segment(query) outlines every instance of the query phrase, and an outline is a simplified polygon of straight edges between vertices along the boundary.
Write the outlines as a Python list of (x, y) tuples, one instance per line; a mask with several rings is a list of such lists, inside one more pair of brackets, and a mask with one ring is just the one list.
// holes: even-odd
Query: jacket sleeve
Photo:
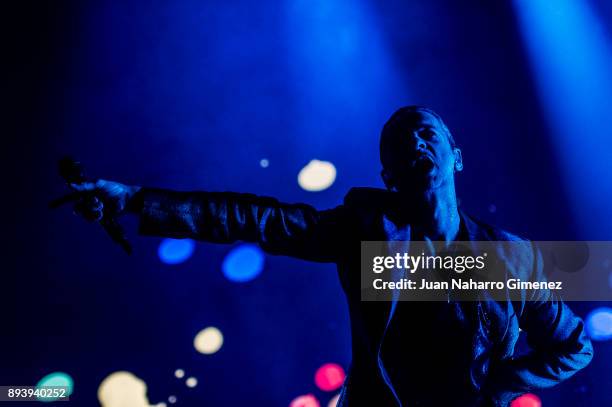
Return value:
[(238, 241), (245, 241), (259, 244), (267, 253), (291, 256), (313, 261), (332, 262), (336, 260), (345, 222), (345, 211), (343, 205), (329, 210), (319, 211), (309, 205), (280, 203), (277, 199), (247, 194), (224, 192), (180, 192), (160, 189), (144, 188), (138, 193), (139, 229), (139, 234), (179, 238), (188, 238), (217, 243), (232, 243)]
[[(588, 365), (593, 356), (593, 347), (585, 331), (583, 321), (555, 294), (548, 290), (536, 290), (528, 294), (519, 317), (519, 325), (526, 334), (527, 342), (531, 349), (529, 354), (506, 360), (492, 372), (491, 385), (496, 406), (506, 406), (513, 399), (523, 393), (551, 387), (570, 377)], [(545, 281), (542, 272), (542, 257), (536, 249), (534, 259), (536, 278), (532, 277), (532, 281)]]

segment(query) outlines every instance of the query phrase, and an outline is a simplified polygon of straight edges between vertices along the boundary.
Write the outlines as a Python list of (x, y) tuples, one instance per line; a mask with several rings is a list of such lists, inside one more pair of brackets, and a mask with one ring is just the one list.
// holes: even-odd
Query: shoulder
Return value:
[(344, 197), (344, 204), (351, 207), (356, 207), (379, 206), (381, 202), (387, 201), (390, 197), (390, 192), (381, 188), (365, 187), (352, 187)]
[(380, 188), (362, 187), (355, 187), (350, 189), (344, 198), (344, 206), (348, 212), (363, 218), (372, 220), (379, 217), (383, 214), (391, 212), (394, 205), (395, 197), (394, 193)]

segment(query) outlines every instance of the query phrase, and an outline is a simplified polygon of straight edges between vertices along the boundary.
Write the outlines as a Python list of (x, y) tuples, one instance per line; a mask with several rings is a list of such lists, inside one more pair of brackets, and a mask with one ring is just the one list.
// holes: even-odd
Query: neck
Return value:
[(409, 205), (413, 225), (422, 231), (423, 235), (433, 240), (442, 240), (448, 242), (453, 241), (458, 235), (460, 224), (460, 220), (457, 205), (454, 183), (452, 182), (439, 187), (420, 191), (413, 191), (409, 194), (402, 194), (402, 206)]

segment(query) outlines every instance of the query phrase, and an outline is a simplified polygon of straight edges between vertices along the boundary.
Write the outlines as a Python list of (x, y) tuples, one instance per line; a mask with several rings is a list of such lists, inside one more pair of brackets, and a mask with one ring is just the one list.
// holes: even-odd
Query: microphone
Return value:
[[(59, 175), (69, 184), (78, 184), (86, 182), (92, 182), (92, 180), (86, 177), (82, 164), (78, 161), (71, 157), (63, 157), (58, 164)], [(113, 216), (103, 216), (99, 222), (105, 231), (115, 243), (119, 244), (127, 254), (132, 254), (133, 250), (131, 245), (126, 237), (122, 227)]]

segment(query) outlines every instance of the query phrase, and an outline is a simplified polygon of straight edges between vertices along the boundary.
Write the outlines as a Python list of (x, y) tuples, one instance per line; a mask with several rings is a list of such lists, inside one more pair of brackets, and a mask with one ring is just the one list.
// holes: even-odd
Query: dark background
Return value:
[[(347, 309), (334, 267), (267, 255), (263, 274), (251, 282), (240, 284), (226, 280), (219, 268), (230, 247), (200, 242), (190, 260), (174, 266), (161, 263), (156, 252), (161, 239), (136, 237), (134, 218), (125, 221), (136, 254), (128, 258), (97, 228), (72, 216), (70, 208), (50, 211), (46, 203), (66, 191), (56, 172), (56, 161), (66, 153), (79, 157), (92, 175), (129, 183), (186, 190), (237, 191), (271, 195), (288, 202), (306, 202), (322, 209), (337, 205), (351, 186), (383, 186), (379, 178), (378, 134), (386, 118), (401, 104), (423, 104), (441, 113), (464, 153), (465, 169), (456, 182), (463, 210), (532, 240), (612, 240), (608, 210), (611, 193), (609, 116), (580, 122), (584, 131), (567, 134), (581, 117), (564, 127), (562, 109), (550, 101), (576, 99), (544, 93), (550, 88), (536, 66), (516, 11), (522, 1), (303, 1), (130, 1), (114, 2), (23, 2), (2, 12), (4, 126), (3, 190), (2, 342), (0, 384), (35, 384), (45, 373), (65, 371), (75, 379), (74, 405), (96, 405), (97, 385), (113, 371), (129, 370), (146, 382), (151, 404), (176, 394), (180, 405), (251, 405), (286, 406), (299, 394), (314, 393), (324, 406), (333, 395), (316, 389), (312, 375), (322, 363), (333, 362), (348, 368), (350, 349)], [(612, 343), (598, 342), (594, 362), (562, 386), (539, 393), (544, 406), (610, 405)], [(335, 184), (318, 193), (303, 191), (296, 182), (297, 173), (313, 158), (331, 161), (339, 171)], [(225, 346), (213, 356), (199, 355), (191, 345), (196, 332), (213, 324), (225, 334)], [(597, 33), (604, 44), (609, 43), (612, 8), (606, 2), (581, 0), (598, 20)], [(178, 367), (199, 378), (199, 386), (189, 390), (172, 375)], [(572, 142), (595, 146), (583, 160), (570, 147)], [(579, 303), (572, 308), (582, 316), (601, 304)], [(610, 97), (605, 77), (592, 88)], [(559, 25), (555, 28), (570, 36), (572, 26)], [(263, 157), (271, 162), (267, 169), (258, 164)], [(588, 176), (567, 176), (592, 169)]]

